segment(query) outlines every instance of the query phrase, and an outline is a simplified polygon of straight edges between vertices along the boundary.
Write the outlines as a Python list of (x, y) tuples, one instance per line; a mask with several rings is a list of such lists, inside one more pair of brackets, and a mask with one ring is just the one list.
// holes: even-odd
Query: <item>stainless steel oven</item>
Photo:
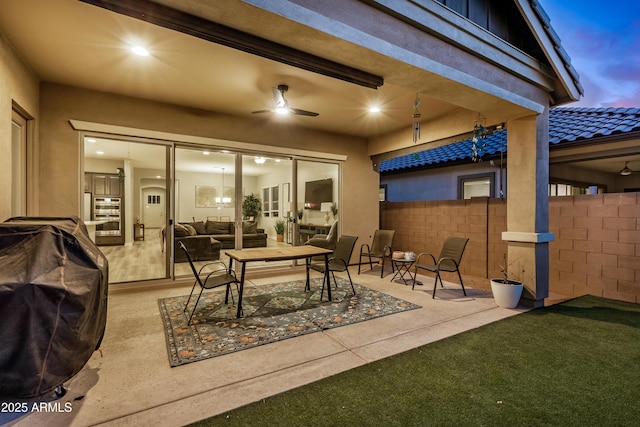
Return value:
[(109, 236), (112, 237), (118, 237), (122, 236), (121, 204), (121, 198), (117, 197), (94, 197), (93, 208), (93, 220), (99, 222), (96, 226), (96, 238)]

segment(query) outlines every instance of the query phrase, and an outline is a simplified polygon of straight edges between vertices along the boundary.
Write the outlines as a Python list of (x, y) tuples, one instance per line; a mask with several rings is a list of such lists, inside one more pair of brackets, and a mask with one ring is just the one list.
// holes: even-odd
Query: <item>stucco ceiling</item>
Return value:
[[(279, 120), (285, 125), (293, 125), (364, 137), (384, 134), (411, 125), (415, 92), (413, 88), (386, 83), (377, 90), (363, 87), (246, 53), (157, 26), (74, 0), (3, 0), (0, 18), (0, 29), (41, 80), (213, 111), (260, 120)], [(191, 6), (190, 13), (199, 13), (210, 19), (217, 19), (228, 25), (244, 26), (243, 31), (260, 21), (265, 25), (264, 12), (236, 1), (216, 2), (215, 7), (197, 2), (179, 2), (174, 0), (162, 2), (170, 6)], [(279, 118), (274, 114), (253, 115), (252, 111), (270, 108), (273, 100), (271, 88), (280, 84), (290, 85), (286, 97), (292, 107), (319, 112), (319, 117), (288, 116)], [(421, 93), (423, 119), (439, 117), (457, 106), (431, 99)], [(146, 46), (151, 53), (147, 58), (131, 54), (130, 47), (138, 44)], [(240, 7), (248, 11), (242, 19), (223, 5)], [(370, 114), (368, 108), (375, 105), (383, 109), (380, 113)], [(284, 44), (287, 40), (276, 40)]]

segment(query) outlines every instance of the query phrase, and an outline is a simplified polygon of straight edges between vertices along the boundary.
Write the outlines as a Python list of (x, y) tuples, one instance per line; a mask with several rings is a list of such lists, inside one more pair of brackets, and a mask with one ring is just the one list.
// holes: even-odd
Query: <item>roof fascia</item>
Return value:
[(460, 15), (451, 9), (436, 1), (430, 0), (410, 0), (402, 2), (395, 0), (360, 0), (377, 8), (383, 8), (388, 12), (408, 23), (478, 57), (519, 76), (529, 82), (550, 91), (554, 89), (553, 81), (555, 77), (550, 69), (544, 64), (482, 27)]
[[(551, 26), (550, 21), (543, 9), (536, 0), (515, 0), (517, 5), (541, 48), (543, 50), (562, 85), (567, 92), (568, 98), (563, 99), (567, 102), (578, 101), (583, 91), (575, 84), (575, 79), (579, 79), (577, 73), (573, 76), (566, 64), (571, 62), (568, 56), (561, 57), (560, 53), (556, 49), (550, 34), (554, 34), (557, 38), (558, 47), (560, 44), (560, 39)], [(546, 17), (547, 22), (543, 22), (534, 9), (533, 3), (537, 9), (539, 14)]]

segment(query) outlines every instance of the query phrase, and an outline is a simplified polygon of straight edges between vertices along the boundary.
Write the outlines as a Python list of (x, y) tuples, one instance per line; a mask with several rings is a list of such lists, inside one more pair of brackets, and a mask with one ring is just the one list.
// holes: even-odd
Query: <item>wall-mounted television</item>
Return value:
[(321, 203), (326, 202), (333, 202), (333, 180), (331, 178), (327, 179), (312, 181), (307, 181), (305, 184), (305, 195), (304, 208), (311, 210), (320, 210)]

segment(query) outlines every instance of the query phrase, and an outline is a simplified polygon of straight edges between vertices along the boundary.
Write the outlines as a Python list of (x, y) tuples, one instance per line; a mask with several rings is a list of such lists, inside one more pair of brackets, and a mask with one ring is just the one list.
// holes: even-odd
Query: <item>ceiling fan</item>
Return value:
[(252, 114), (257, 114), (261, 113), (274, 112), (281, 114), (287, 114), (289, 113), (297, 115), (308, 116), (314, 117), (319, 115), (319, 113), (293, 108), (289, 107), (288, 101), (284, 98), (284, 94), (288, 91), (288, 85), (280, 85), (277, 87), (273, 87), (272, 90), (274, 98), (274, 104), (273, 108), (255, 111), (252, 112)]

